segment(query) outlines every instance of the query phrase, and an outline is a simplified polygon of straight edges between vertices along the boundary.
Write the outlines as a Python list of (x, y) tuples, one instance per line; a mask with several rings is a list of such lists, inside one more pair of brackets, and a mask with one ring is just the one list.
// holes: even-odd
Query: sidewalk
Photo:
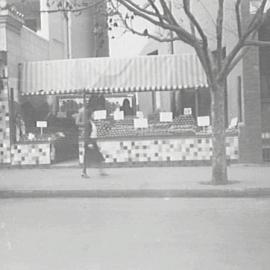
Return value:
[(88, 169), (90, 179), (83, 179), (80, 177), (81, 169), (77, 168), (50, 168), (10, 169), (0, 168), (0, 198), (22, 198), (73, 197), (90, 197), (100, 198), (111, 197), (139, 198), (156, 197), (258, 197), (265, 196), (270, 197), (270, 165), (231, 165), (228, 169), (230, 184), (223, 186), (216, 186), (208, 184), (211, 178), (211, 167), (154, 167), (132, 168), (111, 168), (106, 170), (109, 176), (101, 177), (96, 169)]

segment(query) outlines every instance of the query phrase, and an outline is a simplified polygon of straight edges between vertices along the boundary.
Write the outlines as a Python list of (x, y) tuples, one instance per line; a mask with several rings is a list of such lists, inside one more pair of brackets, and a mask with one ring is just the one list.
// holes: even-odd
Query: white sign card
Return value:
[(184, 108), (184, 115), (191, 115), (192, 113), (192, 108)]
[(113, 115), (114, 116), (114, 120), (117, 120), (115, 121), (119, 120), (123, 120), (124, 118), (124, 112), (122, 111), (115, 111)]
[(160, 112), (160, 122), (172, 122), (173, 118), (173, 116), (172, 112)]
[(138, 111), (137, 110), (136, 115), (138, 118), (143, 118), (144, 116), (142, 111)]
[(140, 128), (148, 128), (148, 119), (146, 118), (137, 118), (139, 119), (134, 119), (134, 127), (135, 129)]
[(208, 116), (199, 116), (201, 117), (197, 117), (197, 120), (198, 126), (203, 127), (209, 126), (210, 124), (210, 117)]
[(107, 115), (107, 111), (105, 110), (96, 110), (98, 111), (94, 111), (93, 116), (94, 120), (97, 120), (106, 119)]
[(237, 126), (238, 122), (238, 118), (236, 117), (234, 118), (232, 118), (230, 123), (229, 128), (233, 128)]
[(37, 127), (42, 128), (46, 128), (47, 126), (47, 121), (37, 121), (36, 124)]

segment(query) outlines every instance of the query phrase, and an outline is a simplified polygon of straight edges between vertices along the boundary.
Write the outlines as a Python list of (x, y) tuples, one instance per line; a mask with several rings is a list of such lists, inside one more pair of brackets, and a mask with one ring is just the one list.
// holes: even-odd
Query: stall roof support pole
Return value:
[(83, 171), (82, 173), (86, 175), (87, 171), (86, 173), (87, 166), (86, 162), (87, 162), (86, 158), (87, 144), (87, 109), (86, 96), (86, 92), (84, 88), (83, 95), (83, 139), (84, 147), (83, 164)]

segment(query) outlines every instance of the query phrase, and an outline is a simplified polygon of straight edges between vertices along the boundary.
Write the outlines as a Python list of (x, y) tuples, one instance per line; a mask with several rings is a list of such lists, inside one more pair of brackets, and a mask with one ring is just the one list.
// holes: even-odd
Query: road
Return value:
[(163, 199), (24, 199), (0, 200), (0, 270), (46, 270), (123, 270), (144, 269), (151, 270), (168, 269), (201, 270), (205, 269), (232, 270), (236, 269), (251, 270), (270, 270), (270, 199)]

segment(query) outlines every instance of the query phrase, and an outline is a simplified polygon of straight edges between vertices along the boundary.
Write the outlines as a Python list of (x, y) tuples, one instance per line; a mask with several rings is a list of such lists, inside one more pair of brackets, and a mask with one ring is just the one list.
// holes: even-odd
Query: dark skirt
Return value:
[(104, 158), (101, 152), (100, 151), (98, 146), (95, 140), (91, 140), (87, 145), (86, 150), (86, 165), (89, 166), (97, 164), (99, 164), (104, 161)]

